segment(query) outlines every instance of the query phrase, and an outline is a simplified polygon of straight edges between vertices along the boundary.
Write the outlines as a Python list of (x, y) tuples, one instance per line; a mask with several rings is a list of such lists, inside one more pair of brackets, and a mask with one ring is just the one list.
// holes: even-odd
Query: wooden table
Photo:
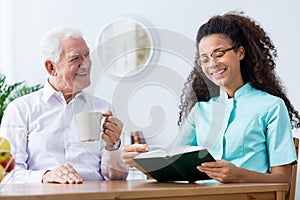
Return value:
[(283, 183), (276, 183), (268, 184), (260, 183), (238, 184), (207, 184), (199, 183), (195, 184), (181, 183), (158, 183), (152, 180), (130, 180), (128, 181), (87, 181), (82, 184), (7, 184), (1, 189), (0, 198), (2, 200), (37, 200), (41, 199), (46, 200), (58, 199), (69, 200), (86, 200), (91, 199), (95, 200), (122, 199), (153, 199), (165, 200), (170, 199), (199, 200), (237, 200), (262, 199), (267, 200), (269, 199), (284, 200), (285, 193), (288, 189), (288, 185)]

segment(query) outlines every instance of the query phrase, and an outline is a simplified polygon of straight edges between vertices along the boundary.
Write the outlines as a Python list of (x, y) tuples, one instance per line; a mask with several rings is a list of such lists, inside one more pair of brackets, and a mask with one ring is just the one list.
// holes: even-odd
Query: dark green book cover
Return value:
[(159, 182), (174, 181), (185, 181), (194, 182), (198, 180), (204, 180), (211, 179), (207, 174), (200, 172), (196, 167), (200, 165), (204, 162), (211, 162), (215, 160), (207, 150), (208, 149), (201, 149), (195, 150), (195, 148), (191, 149), (187, 147), (181, 148), (182, 149), (177, 149), (175, 153), (169, 152), (171, 153), (163, 152), (153, 152), (143, 153), (133, 159), (139, 166), (137, 168), (147, 175), (155, 179)]

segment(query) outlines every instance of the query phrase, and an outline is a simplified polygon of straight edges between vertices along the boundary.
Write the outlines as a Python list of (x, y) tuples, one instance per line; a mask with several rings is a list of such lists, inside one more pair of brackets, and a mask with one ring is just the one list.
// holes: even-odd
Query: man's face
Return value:
[(60, 61), (54, 65), (55, 70), (56, 74), (56, 79), (54, 87), (59, 91), (61, 91), (64, 93), (76, 93), (82, 90), (90, 85), (90, 76), (91, 62), (89, 54), (89, 49), (85, 41), (81, 38), (69, 38), (61, 41), (62, 52), (60, 57)]

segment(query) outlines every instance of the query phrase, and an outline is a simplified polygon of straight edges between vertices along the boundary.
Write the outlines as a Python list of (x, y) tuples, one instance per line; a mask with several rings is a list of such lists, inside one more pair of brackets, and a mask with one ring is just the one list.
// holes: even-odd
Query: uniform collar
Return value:
[[(232, 99), (238, 99), (242, 96), (243, 96), (248, 93), (250, 93), (254, 89), (249, 82), (245, 84), (236, 91), (234, 96), (236, 96)], [(231, 99), (233, 98), (228, 98), (228, 94), (223, 90), (220, 87), (220, 99), (224, 101), (229, 101), (227, 100)]]
[(251, 93), (249, 92), (253, 91), (254, 88), (251, 86), (249, 82), (245, 84), (236, 91), (234, 96), (236, 96), (233, 98), (237, 99), (240, 98), (240, 97), (245, 95), (246, 94)]

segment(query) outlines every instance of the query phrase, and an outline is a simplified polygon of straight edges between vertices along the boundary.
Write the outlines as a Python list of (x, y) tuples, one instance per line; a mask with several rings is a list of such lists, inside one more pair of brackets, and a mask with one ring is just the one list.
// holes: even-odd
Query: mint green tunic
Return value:
[(221, 92), (220, 96), (212, 99), (207, 102), (198, 102), (193, 108), (186, 119), (176, 140), (176, 145), (198, 145), (207, 148), (211, 153), (215, 159), (222, 159), (231, 162), (237, 166), (251, 170), (264, 173), (269, 171), (270, 167), (283, 165), (295, 162), (297, 160), (293, 142), (290, 122), (287, 109), (282, 99), (254, 88), (248, 83), (236, 91), (234, 98), (228, 98), (226, 92)]

